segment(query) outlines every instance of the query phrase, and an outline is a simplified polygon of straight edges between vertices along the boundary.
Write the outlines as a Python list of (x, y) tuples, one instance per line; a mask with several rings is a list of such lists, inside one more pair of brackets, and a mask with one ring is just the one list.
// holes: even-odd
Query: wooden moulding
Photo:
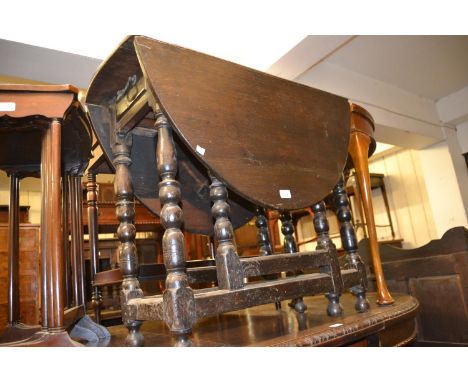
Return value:
[[(196, 314), (197, 319), (223, 313), (242, 309), (258, 305), (266, 304), (298, 297), (319, 294), (332, 289), (332, 281), (329, 275), (325, 274), (314, 273), (294, 277), (248, 284), (244, 288), (237, 290), (222, 290), (218, 288), (200, 289), (194, 291)], [(164, 320), (162, 295), (129, 300), (127, 307), (129, 316), (136, 320)], [(342, 271), (342, 276), (345, 288), (351, 287), (359, 283), (360, 276), (357, 270), (351, 269)]]

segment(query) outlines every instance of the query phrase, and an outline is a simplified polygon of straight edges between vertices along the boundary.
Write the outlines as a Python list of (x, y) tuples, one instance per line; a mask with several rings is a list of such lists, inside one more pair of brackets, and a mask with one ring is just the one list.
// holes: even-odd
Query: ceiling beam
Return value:
[(457, 125), (462, 123), (468, 121), (468, 86), (467, 86), (441, 99), (436, 102), (436, 106), (439, 117), (442, 122), (448, 124)]

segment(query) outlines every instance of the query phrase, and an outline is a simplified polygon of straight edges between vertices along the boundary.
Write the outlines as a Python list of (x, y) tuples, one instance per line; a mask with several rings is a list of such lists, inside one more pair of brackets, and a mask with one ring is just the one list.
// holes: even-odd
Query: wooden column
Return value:
[(43, 308), (46, 315), (46, 327), (49, 332), (64, 332), (64, 308), (63, 273), (61, 207), (61, 126), (60, 120), (54, 119), (51, 123), (49, 128), (44, 130), (42, 152), (41, 171), (41, 175), (43, 202), (43, 209), (41, 226), (44, 233), (43, 236), (44, 241), (42, 245), (43, 251), (42, 257), (45, 270), (43, 287), (44, 303)]
[[(292, 222), (292, 218), (291, 213), (287, 212), (282, 212), (280, 215), (280, 219), (282, 223), (281, 230), (284, 236), (284, 253), (294, 253), (298, 252), (297, 246), (294, 233), (294, 226)], [(294, 308), (298, 313), (304, 313), (307, 309), (307, 307), (303, 300), (302, 296), (298, 298), (294, 299), (289, 303), (289, 306)]]
[(63, 236), (62, 243), (62, 248), (64, 263), (64, 283), (65, 305), (67, 307), (71, 307), (72, 299), (72, 283), (71, 272), (69, 236), (70, 234), (69, 216), (70, 206), (70, 192), (67, 173), (63, 169), (62, 174), (62, 230)]
[(214, 238), (217, 242), (216, 257), (216, 262), (218, 283), (219, 289), (228, 289), (232, 290), (244, 287), (243, 276), (243, 270), (241, 262), (237, 252), (233, 227), (229, 217), (230, 211), (230, 207), (227, 202), (228, 192), (225, 184), (220, 181), (212, 175), (210, 189), (210, 198), (213, 203), (212, 208), (212, 215), (215, 220), (214, 231)]
[(351, 131), (349, 147), (349, 152), (356, 172), (356, 176), (361, 194), (368, 231), (370, 245), (374, 272), (376, 277), (377, 291), (377, 303), (383, 305), (391, 304), (395, 301), (389, 292), (385, 281), (381, 263), (373, 209), (371, 185), (368, 164), (369, 147), (373, 141), (373, 121), (371, 116), (362, 108), (353, 104), (351, 106), (352, 115), (351, 124)]
[[(94, 283), (95, 276), (100, 270), (98, 240), (98, 217), (97, 194), (96, 174), (90, 172), (88, 173), (87, 192), (87, 208), (88, 224), (89, 244), (89, 248), (91, 267), (91, 279)], [(95, 320), (98, 325), (101, 321), (101, 310), (102, 298), (100, 288), (95, 286), (92, 293), (92, 302), (95, 315)]]
[(359, 312), (364, 312), (368, 310), (370, 305), (366, 298), (366, 293), (367, 281), (365, 267), (358, 253), (358, 244), (353, 225), (352, 224), (352, 214), (349, 203), (344, 184), (344, 179), (342, 176), (333, 190), (334, 200), (336, 208), (336, 213), (340, 226), (340, 235), (343, 247), (346, 253), (347, 268), (353, 268), (358, 270), (362, 276), (360, 282), (361, 285), (352, 288), (352, 292), (356, 295), (357, 301), (356, 299), (355, 309)]
[(125, 342), (127, 346), (142, 346), (144, 342), (144, 338), (140, 331), (141, 321), (128, 319), (127, 307), (127, 303), (130, 299), (143, 297), (143, 293), (141, 289), (137, 278), (138, 270), (138, 263), (135, 239), (136, 235), (136, 229), (134, 223), (135, 211), (135, 207), (133, 185), (129, 169), (132, 162), (130, 156), (132, 144), (132, 136), (130, 132), (125, 135), (120, 135), (116, 132), (113, 140), (115, 140), (112, 148), (114, 156), (113, 162), (115, 169), (114, 189), (116, 196), (116, 214), (119, 221), (119, 226), (117, 230), (117, 234), (120, 241), (119, 256), (119, 260), (123, 278), (120, 296), (122, 311), (122, 319), (129, 332)]
[(181, 198), (181, 192), (179, 182), (175, 179), (177, 171), (177, 157), (172, 136), (172, 129), (166, 117), (158, 107), (155, 111), (155, 126), (158, 131), (158, 137), (156, 153), (157, 163), (157, 169), (161, 180), (159, 184), (159, 197), (161, 204), (160, 220), (165, 229), (162, 241), (164, 262), (167, 272), (165, 287), (163, 294), (164, 311), (166, 316), (166, 323), (176, 339), (176, 346), (192, 346), (189, 338), (195, 318), (195, 302), (193, 292), (188, 283), (188, 279), (185, 267), (185, 260), (184, 236), (180, 228), (183, 222), (182, 215), (182, 210), (179, 205)]
[(70, 181), (71, 201), (71, 257), (73, 272), (73, 288), (75, 305), (77, 306), (85, 304), (84, 268), (83, 255), (83, 232), (82, 209), (81, 175), (74, 174), (69, 177)]
[(9, 231), (8, 254), (8, 325), (13, 326), (19, 323), (20, 317), (19, 281), (19, 183), (20, 179), (18, 173), (12, 173), (10, 176), (10, 193), (9, 216)]
[(329, 316), (338, 316), (342, 314), (343, 310), (339, 301), (343, 288), (343, 284), (335, 246), (329, 236), (329, 226), (326, 214), (326, 207), (323, 201), (313, 205), (311, 208), (314, 215), (313, 221), (315, 230), (317, 234), (317, 245), (316, 249), (325, 249), (329, 251), (329, 255), (330, 265), (326, 267), (321, 267), (320, 272), (327, 273), (332, 277), (333, 283), (333, 290), (325, 295), (329, 301), (327, 312)]
[(268, 223), (267, 219), (265, 215), (266, 213), (264, 208), (258, 207), (256, 212), (257, 212), (256, 222), (257, 232), (257, 241), (259, 245), (260, 251), (259, 250), (260, 256), (265, 256), (272, 255), (273, 253), (268, 227)]

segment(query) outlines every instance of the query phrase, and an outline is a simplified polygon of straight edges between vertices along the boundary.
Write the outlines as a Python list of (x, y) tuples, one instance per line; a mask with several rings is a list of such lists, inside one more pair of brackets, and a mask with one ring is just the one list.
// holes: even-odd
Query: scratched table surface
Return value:
[[(354, 296), (345, 293), (341, 300), (344, 310), (343, 316), (338, 318), (329, 317), (326, 313), (326, 300), (324, 296), (307, 297), (304, 299), (309, 309), (303, 314), (298, 314), (287, 305), (287, 301), (283, 301), (281, 310), (276, 310), (273, 304), (264, 305), (203, 319), (194, 326), (192, 340), (194, 346), (324, 346), (354, 345), (359, 346), (391, 346), (404, 345), (414, 340), (416, 333), (415, 319), (418, 307), (418, 301), (409, 295), (396, 294), (395, 303), (390, 306), (378, 306), (375, 302), (377, 296), (370, 292), (368, 296), (371, 307), (367, 313), (355, 313), (354, 308)], [(145, 338), (145, 347), (170, 346), (174, 344), (171, 334), (163, 322), (144, 322), (141, 331)], [(108, 328), (112, 336), (109, 342), (102, 342), (96, 346), (123, 347), (127, 330), (122, 324)]]

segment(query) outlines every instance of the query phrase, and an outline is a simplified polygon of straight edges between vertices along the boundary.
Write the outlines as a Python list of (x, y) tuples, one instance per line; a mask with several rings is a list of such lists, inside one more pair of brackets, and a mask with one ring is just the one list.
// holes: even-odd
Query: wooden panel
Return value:
[(409, 280), (409, 287), (411, 294), (419, 300), (421, 308), (419, 313), (420, 319), (420, 332), (422, 338), (426, 341), (435, 341), (468, 343), (468, 318), (466, 301), (464, 299), (463, 287), (459, 275), (449, 275), (451, 276), (431, 277), (413, 278)]
[[(33, 225), (20, 225), (20, 261), (19, 270), (20, 276), (19, 280), (20, 288), (20, 321), (26, 324), (39, 324), (39, 318), (40, 293), (39, 252), (39, 226)], [(1, 224), (0, 227), (0, 284), (2, 287), (0, 289), (0, 326), (6, 325), (7, 320), (7, 307), (8, 301), (7, 297), (8, 287), (8, 225)]]
[[(429, 203), (425, 184), (421, 176), (421, 167), (418, 153), (413, 150), (401, 150), (382, 156), (375, 160), (370, 159), (369, 167), (371, 172), (384, 173), (392, 220), (397, 238), (403, 238), (403, 248), (413, 248), (426, 244), (430, 239), (437, 239), (431, 207)], [(387, 222), (383, 199), (380, 191), (373, 191), (375, 216), (378, 223)], [(378, 228), (379, 239), (391, 239), (390, 229)]]

